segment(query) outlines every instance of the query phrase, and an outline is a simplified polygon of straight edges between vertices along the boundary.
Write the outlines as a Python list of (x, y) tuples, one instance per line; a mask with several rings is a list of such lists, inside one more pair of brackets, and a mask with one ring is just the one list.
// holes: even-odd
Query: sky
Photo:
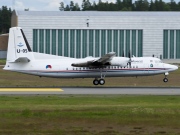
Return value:
[[(5, 6), (10, 7), (12, 9), (20, 10), (29, 9), (31, 11), (59, 11), (60, 2), (64, 2), (65, 5), (70, 4), (70, 1), (73, 1), (74, 3), (78, 3), (81, 8), (82, 0), (0, 0), (0, 7)], [(114, 2), (117, 0), (102, 0), (102, 2), (104, 2), (108, 1), (110, 4), (110, 2)], [(92, 3), (95, 1), (96, 3), (100, 0), (88, 0)], [(165, 2), (170, 2), (170, 0), (162, 0)], [(174, 1), (179, 2), (180, 0), (176, 0)], [(147, 0), (149, 1), (151, 0)]]

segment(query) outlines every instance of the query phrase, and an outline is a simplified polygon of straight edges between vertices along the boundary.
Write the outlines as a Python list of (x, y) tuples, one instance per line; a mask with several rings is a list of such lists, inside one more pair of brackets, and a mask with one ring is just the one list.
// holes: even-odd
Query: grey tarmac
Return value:
[[(119, 87), (114, 88), (110, 87), (64, 87), (60, 88), (56, 88), (56, 90), (52, 90), (55, 88), (48, 88), (49, 89), (48, 91), (46, 87), (45, 89), (44, 87), (45, 91), (42, 90), (43, 88), (33, 88), (31, 89), (35, 89), (33, 91), (29, 91), (27, 87), (27, 92), (25, 87), (23, 91), (10, 91), (12, 90), (6, 91), (1, 91), (0, 89), (0, 95), (37, 95), (61, 95), (65, 94), (74, 95), (118, 95), (116, 94), (125, 95), (180, 95), (180, 88), (174, 87), (176, 88), (169, 87), (171, 88), (161, 88), (163, 87), (157, 88), (159, 87), (153, 88), (155, 87), (151, 88), (150, 87), (146, 88), (139, 87), (141, 88), (137, 88), (131, 87), (133, 88), (121, 87), (117, 88)], [(38, 89), (42, 89), (40, 90), (38, 92)], [(60, 90), (57, 90), (58, 89)]]

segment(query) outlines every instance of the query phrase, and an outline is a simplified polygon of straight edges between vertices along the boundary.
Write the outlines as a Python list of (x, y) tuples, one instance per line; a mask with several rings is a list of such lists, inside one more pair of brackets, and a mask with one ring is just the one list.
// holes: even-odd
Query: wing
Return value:
[(72, 63), (72, 66), (77, 67), (102, 67), (108, 65), (109, 61), (111, 61), (111, 60), (115, 55), (117, 53), (113, 52), (109, 52), (111, 53), (108, 53), (98, 59), (96, 59), (88, 61), (76, 63)]

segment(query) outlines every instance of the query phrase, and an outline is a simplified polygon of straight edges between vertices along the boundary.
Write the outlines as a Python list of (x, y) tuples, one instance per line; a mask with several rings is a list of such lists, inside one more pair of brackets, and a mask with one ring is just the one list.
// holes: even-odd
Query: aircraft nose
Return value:
[(178, 69), (178, 66), (174, 65), (171, 65), (171, 70), (173, 71)]
[(168, 69), (169, 71), (173, 71), (178, 69), (178, 66), (169, 64), (165, 64), (164, 67)]
[(176, 70), (178, 69), (178, 66), (174, 65), (173, 64), (173, 69)]

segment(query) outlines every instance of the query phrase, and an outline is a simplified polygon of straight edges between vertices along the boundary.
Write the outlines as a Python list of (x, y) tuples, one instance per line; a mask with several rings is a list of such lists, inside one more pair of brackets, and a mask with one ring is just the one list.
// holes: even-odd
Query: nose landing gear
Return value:
[(168, 82), (167, 74), (168, 76), (169, 74), (167, 71), (165, 74), (164, 72), (165, 78), (163, 80), (163, 82), (166, 82), (164, 83)]
[(165, 77), (163, 80), (165, 83), (168, 82), (168, 79)]

